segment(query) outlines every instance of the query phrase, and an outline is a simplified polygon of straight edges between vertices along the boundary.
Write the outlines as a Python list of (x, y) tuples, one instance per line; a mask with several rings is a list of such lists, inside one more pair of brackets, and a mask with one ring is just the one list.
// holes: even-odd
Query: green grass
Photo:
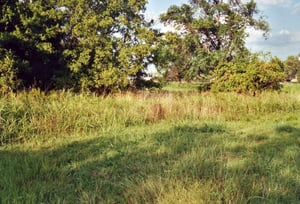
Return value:
[[(46, 95), (36, 90), (0, 98), (0, 126), (1, 136), (0, 157), (0, 203), (216, 203), (300, 203), (300, 89), (298, 85), (285, 86), (283, 92), (263, 93), (256, 97), (247, 96), (230, 93), (224, 94), (200, 93), (192, 92), (121, 94), (102, 98), (87, 94), (77, 95), (66, 92), (54, 92)], [(161, 104), (159, 112), (156, 110), (157, 104)]]

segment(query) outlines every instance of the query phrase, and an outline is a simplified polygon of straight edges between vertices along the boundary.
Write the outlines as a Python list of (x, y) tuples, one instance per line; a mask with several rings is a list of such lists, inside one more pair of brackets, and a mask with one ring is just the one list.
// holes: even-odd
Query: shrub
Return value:
[(211, 88), (212, 83), (210, 82), (203, 82), (199, 84), (198, 89), (201, 93), (202, 92), (209, 91)]
[(280, 89), (280, 82), (284, 81), (286, 77), (283, 71), (282, 64), (278, 58), (274, 58), (267, 62), (261, 60), (256, 57), (252, 57), (249, 61), (229, 62), (223, 64), (216, 68), (214, 75), (214, 80), (212, 86), (212, 91), (222, 91), (220, 92), (232, 91), (240, 93), (250, 93), (254, 94), (258, 91), (267, 90), (276, 90)]
[(0, 93), (3, 94), (14, 91), (17, 87), (18, 85), (18, 81), (16, 76), (17, 72), (16, 62), (12, 53), (11, 52), (4, 49), (0, 49)]

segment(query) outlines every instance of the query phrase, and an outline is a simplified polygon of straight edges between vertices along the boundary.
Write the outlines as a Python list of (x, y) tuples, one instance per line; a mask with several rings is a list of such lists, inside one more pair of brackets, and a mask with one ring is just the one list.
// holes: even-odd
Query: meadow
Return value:
[(178, 203), (295, 203), (300, 203), (300, 85), (285, 85), (281, 92), (264, 92), (254, 97), (235, 93), (199, 93), (194, 86), (180, 85), (168, 87), (161, 91), (146, 91), (134, 93), (117, 93), (113, 95), (100, 97), (92, 94), (76, 94), (66, 91), (46, 93), (36, 90), (1, 96), (0, 102), (0, 203), (157, 203), (161, 204)]

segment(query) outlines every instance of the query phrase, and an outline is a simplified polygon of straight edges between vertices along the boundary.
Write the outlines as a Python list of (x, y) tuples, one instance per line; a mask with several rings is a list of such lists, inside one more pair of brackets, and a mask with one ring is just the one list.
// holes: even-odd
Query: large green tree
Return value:
[[(52, 74), (61, 67), (60, 62), (60, 56), (62, 48), (60, 42), (62, 37), (61, 26), (62, 12), (56, 9), (56, 1), (54, 0), (45, 1), (39, 0), (31, 1), (5, 0), (1, 0), (0, 5), (0, 48), (5, 51), (1, 53), (10, 53), (9, 56), (2, 56), (2, 58), (13, 57), (15, 62), (15, 72), (16, 78), (20, 79), (22, 86), (27, 87), (38, 86), (44, 88), (51, 86)], [(3, 60), (0, 67), (5, 67)]]
[(8, 52), (16, 65), (17, 69), (6, 69), (2, 71), (12, 70), (23, 86), (28, 87), (36, 86), (44, 88), (63, 87), (75, 87), (79, 89), (90, 90), (100, 92), (125, 88), (131, 85), (153, 59), (152, 53), (154, 48), (153, 43), (156, 37), (155, 32), (150, 29), (150, 24), (144, 18), (145, 5), (148, 0), (51, 0), (47, 1), (41, 0), (0, 0), (0, 48), (3, 49), (0, 59), (3, 63)]
[[(249, 54), (245, 46), (245, 41), (248, 35), (247, 29), (252, 28), (264, 31), (266, 36), (269, 29), (268, 25), (263, 18), (258, 16), (258, 11), (256, 3), (252, 0), (245, 3), (239, 0), (230, 0), (226, 1), (220, 0), (190, 0), (188, 4), (184, 4), (181, 6), (171, 6), (168, 11), (159, 17), (164, 24), (173, 26), (177, 31), (176, 33), (180, 39), (180, 43), (176, 43), (171, 46), (167, 43), (163, 43), (159, 52), (163, 59), (167, 60), (168, 56), (172, 57), (177, 55), (184, 59), (188, 59), (189, 63), (176, 62), (166, 65), (160, 63), (160, 67), (164, 68), (170, 71), (175, 68), (186, 78), (189, 79), (196, 77), (202, 74), (206, 74), (215, 68), (218, 64), (231, 61)], [(168, 34), (164, 39), (169, 42)], [(170, 48), (167, 54), (168, 47)]]
[(130, 86), (130, 79), (135, 79), (147, 66), (147, 64), (151, 62), (153, 49), (151, 45), (155, 37), (155, 32), (149, 29), (150, 24), (145, 21), (143, 14), (147, 0), (106, 0), (102, 1), (88, 0), (64, 0), (61, 5), (65, 13), (64, 26), (64, 31), (65, 35), (63, 41), (65, 47), (64, 54), (64, 58), (73, 75), (79, 82), (80, 88), (98, 91), (108, 91), (112, 89), (121, 89)]

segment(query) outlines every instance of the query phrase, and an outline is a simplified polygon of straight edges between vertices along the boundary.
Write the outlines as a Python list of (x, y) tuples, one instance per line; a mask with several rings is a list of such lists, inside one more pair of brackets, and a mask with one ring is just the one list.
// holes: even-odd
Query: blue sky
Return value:
[[(247, 46), (251, 51), (256, 52), (271, 52), (272, 55), (277, 56), (284, 60), (291, 55), (298, 55), (300, 52), (300, 0), (256, 0), (259, 9), (262, 15), (266, 16), (266, 20), (267, 20), (271, 28), (270, 36), (266, 41), (260, 32), (254, 31), (250, 31), (250, 36), (247, 40)], [(159, 14), (167, 10), (170, 5), (180, 5), (189, 1), (187, 0), (149, 0), (147, 7), (147, 16), (156, 19), (159, 15)]]

